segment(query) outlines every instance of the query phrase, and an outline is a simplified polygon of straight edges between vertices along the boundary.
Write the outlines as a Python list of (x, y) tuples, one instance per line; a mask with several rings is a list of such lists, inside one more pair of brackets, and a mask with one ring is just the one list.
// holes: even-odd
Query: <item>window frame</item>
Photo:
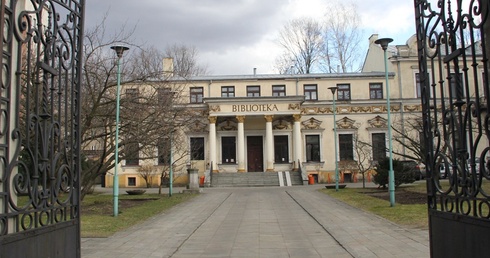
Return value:
[[(195, 160), (205, 160), (205, 141), (204, 137), (190, 137), (190, 141), (189, 139), (190, 145), (190, 159), (194, 161)], [(193, 141), (197, 141), (198, 139), (199, 143)], [(200, 152), (196, 154), (195, 153), (195, 152)]]
[[(158, 138), (157, 153), (158, 154), (157, 159), (158, 165), (170, 165), (171, 159), (171, 149), (170, 151), (171, 146), (170, 139), (167, 137), (163, 137), (159, 139)], [(164, 149), (168, 149), (170, 150), (166, 153), (162, 153), (165, 151), (161, 151)]]
[[(235, 164), (237, 163), (236, 156), (236, 137), (234, 136), (222, 136), (221, 139), (221, 154), (222, 158), (221, 163), (224, 164)], [(234, 141), (232, 142), (227, 142), (229, 141)]]
[[(351, 133), (346, 133), (344, 134), (338, 134), (339, 154), (339, 161), (346, 160), (354, 160), (354, 149), (353, 134)], [(344, 139), (345, 137), (349, 137), (349, 139)]]
[(274, 135), (274, 159), (275, 163), (289, 163), (289, 139), (288, 135)]
[[(369, 83), (369, 93), (370, 99), (383, 99), (383, 83), (379, 82), (372, 82), (374, 83)], [(378, 87), (380, 88), (375, 88)]]
[[(318, 100), (318, 85), (316, 84), (304, 84), (303, 86), (303, 90), (305, 98), (305, 100), (315, 101)], [(311, 88), (311, 89), (308, 88), (312, 87)]]
[(137, 181), (136, 177), (127, 177), (127, 186), (136, 186)]
[(286, 85), (272, 85), (272, 96), (286, 96)]
[[(381, 159), (386, 158), (386, 133), (384, 132), (373, 132), (371, 134), (372, 152), (372, 160), (374, 161), (378, 161), (378, 163)], [(381, 139), (377, 139), (375, 143), (375, 138), (376, 138), (378, 137)], [(385, 148), (380, 147), (381, 142), (383, 147)], [(381, 140), (382, 137), (382, 141)]]
[(228, 98), (235, 97), (235, 86), (222, 86), (221, 89), (221, 97), (224, 98)]
[[(125, 148), (128, 148), (126, 153), (124, 155), (125, 165), (128, 166), (139, 166), (140, 157), (139, 154), (139, 143), (137, 142), (128, 142), (127, 144), (126, 142)], [(132, 148), (135, 148), (136, 150), (133, 154), (133, 152)], [(126, 154), (128, 153), (132, 154), (130, 155)]]
[(340, 83), (342, 84), (337, 84), (337, 100), (344, 101), (352, 100), (351, 99), (351, 85), (348, 83)]
[(247, 87), (247, 97), (261, 97), (260, 90), (261, 92), (260, 85), (250, 85), (248, 86)]
[(203, 103), (204, 93), (204, 87), (190, 87), (190, 103), (196, 104)]
[[(305, 135), (305, 148), (306, 162), (321, 162), (321, 148), (320, 143), (321, 139), (319, 134), (307, 134), (309, 135)], [(314, 141), (310, 141), (308, 140), (313, 138), (313, 137), (317, 139)], [(312, 146), (311, 147), (311, 148), (308, 147)]]

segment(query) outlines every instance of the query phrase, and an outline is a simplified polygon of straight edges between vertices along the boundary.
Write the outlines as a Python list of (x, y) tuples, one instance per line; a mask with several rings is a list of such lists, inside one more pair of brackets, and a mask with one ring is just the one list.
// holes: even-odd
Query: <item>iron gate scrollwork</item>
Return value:
[(490, 100), (488, 62), (490, 47), (489, 32), (489, 1), (467, 0), (456, 0), (422, 1), (414, 0), (418, 46), (419, 68), (421, 80), (424, 129), (424, 145), (426, 149), (426, 156), (429, 227), (432, 257), (488, 257), (486, 245), (490, 240), (490, 118), (489, 114)]
[(80, 227), (79, 218), (80, 198), (79, 194), (80, 156), (80, 96), (83, 19), (84, 1), (64, 0), (7, 0), (2, 2), (0, 22), (2, 29), (1, 35), (2, 63), (0, 94), (1, 98), (0, 129), (0, 244), (1, 250), (0, 257), (80, 257)]

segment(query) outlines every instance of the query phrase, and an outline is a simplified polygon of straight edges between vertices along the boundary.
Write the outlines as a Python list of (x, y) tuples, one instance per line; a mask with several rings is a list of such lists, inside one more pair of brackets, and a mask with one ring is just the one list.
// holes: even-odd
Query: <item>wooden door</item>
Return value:
[(263, 172), (263, 140), (262, 136), (248, 136), (247, 139), (247, 154), (248, 172)]

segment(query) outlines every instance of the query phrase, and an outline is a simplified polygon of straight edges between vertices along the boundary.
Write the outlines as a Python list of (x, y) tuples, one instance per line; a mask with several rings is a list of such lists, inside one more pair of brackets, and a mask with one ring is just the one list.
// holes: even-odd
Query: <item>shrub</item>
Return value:
[[(413, 170), (403, 165), (403, 163), (397, 159), (393, 159), (393, 167), (395, 179), (395, 187), (405, 183), (414, 183), (416, 176), (413, 171)], [(388, 185), (389, 169), (389, 158), (386, 158), (379, 161), (376, 169), (376, 173), (373, 177), (373, 181), (377, 184), (384, 188)]]

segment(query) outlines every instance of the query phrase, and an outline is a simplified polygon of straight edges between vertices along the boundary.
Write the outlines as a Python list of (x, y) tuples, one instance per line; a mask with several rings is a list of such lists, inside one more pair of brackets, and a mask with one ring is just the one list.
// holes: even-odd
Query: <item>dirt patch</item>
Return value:
[[(114, 208), (112, 202), (95, 202), (95, 203), (88, 205), (82, 205), (81, 208), (81, 213), (84, 215), (90, 215), (94, 214), (99, 215), (113, 215)], [(119, 210), (122, 210), (136, 206), (141, 205), (146, 202), (150, 201), (157, 200), (156, 198), (144, 198), (140, 199), (119, 199)]]
[[(395, 202), (401, 204), (426, 204), (427, 202), (427, 194), (423, 193), (408, 191), (402, 188), (403, 189), (397, 189), (395, 192)], [(370, 196), (389, 201), (390, 200), (389, 193), (388, 189), (374, 189), (372, 190), (368, 190), (361, 192), (363, 193)]]

